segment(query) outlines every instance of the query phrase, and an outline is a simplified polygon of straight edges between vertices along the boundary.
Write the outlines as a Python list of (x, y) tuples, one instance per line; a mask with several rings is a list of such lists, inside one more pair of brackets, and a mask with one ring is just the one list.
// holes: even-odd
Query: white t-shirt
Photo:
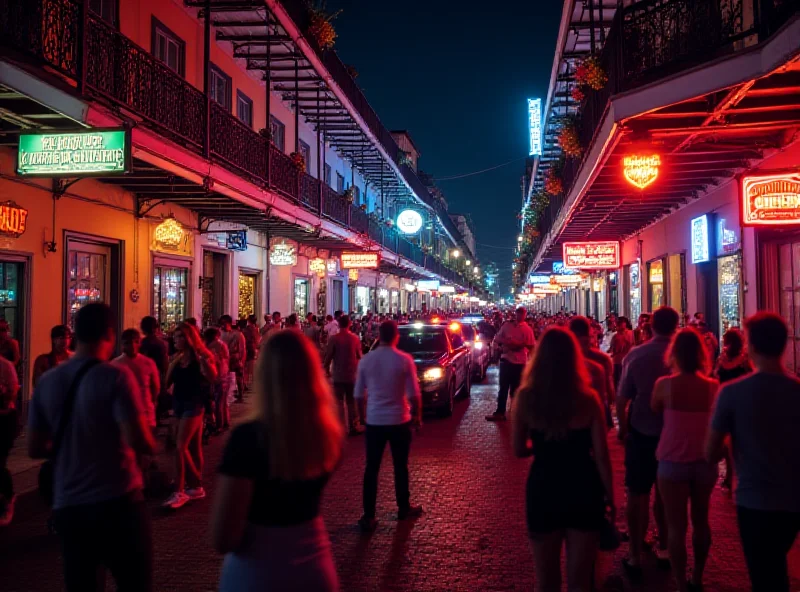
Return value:
[(338, 323), (335, 319), (326, 324), (324, 328), (328, 336), (331, 337), (338, 334), (340, 329)]
[(123, 353), (113, 360), (112, 364), (119, 366), (127, 367), (133, 374), (139, 387), (139, 399), (146, 416), (147, 424), (151, 427), (156, 427), (156, 418), (155, 407), (151, 393), (160, 393), (160, 376), (157, 368), (154, 362), (146, 356), (139, 354), (133, 359)]

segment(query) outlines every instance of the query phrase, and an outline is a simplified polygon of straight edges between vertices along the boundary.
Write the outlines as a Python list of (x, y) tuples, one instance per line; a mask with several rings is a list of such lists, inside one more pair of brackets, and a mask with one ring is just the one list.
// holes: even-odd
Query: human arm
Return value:
[(423, 417), (422, 401), (420, 387), (415, 364), (410, 355), (407, 359), (407, 367), (405, 388), (406, 396), (411, 405), (414, 418), (414, 421), (421, 425)]
[(633, 379), (630, 360), (628, 359), (623, 365), (622, 373), (616, 398), (616, 412), (619, 424), (618, 437), (620, 440), (624, 440), (628, 432), (628, 423), (627, 419), (628, 411), (628, 403), (635, 395), (635, 385)]
[(42, 354), (36, 358), (33, 368), (32, 373), (32, 382), (34, 389), (42, 375), (46, 370), (48, 363), (48, 358), (47, 354)]
[(172, 359), (169, 364), (166, 374), (165, 380), (166, 384), (166, 388), (169, 388), (173, 384), (174, 380), (174, 372), (177, 367), (180, 363), (184, 354), (183, 352), (178, 352)]
[(328, 340), (325, 353), (323, 360), (323, 367), (327, 376), (330, 376), (331, 372), (330, 367), (334, 354), (334, 341), (332, 338)]
[(616, 511), (616, 506), (612, 475), (612, 470), (607, 439), (607, 429), (605, 412), (602, 406), (596, 400), (592, 402), (592, 412), (591, 433), (593, 453), (593, 458), (605, 490), (606, 498), (614, 514)]
[(233, 552), (241, 546), (254, 491), (253, 467), (258, 466), (258, 471), (267, 471), (262, 460), (254, 458), (254, 454), (259, 448), (254, 436), (255, 432), (246, 423), (232, 431), (224, 451), (220, 467), (216, 493), (210, 518), (210, 529), (213, 548), (220, 553)]
[(669, 377), (662, 377), (656, 381), (651, 399), (651, 408), (654, 413), (663, 413), (665, 406), (665, 399), (668, 386)]
[(734, 414), (731, 402), (731, 396), (726, 392), (726, 388), (722, 390), (717, 398), (706, 440), (705, 453), (706, 460), (711, 463), (717, 463), (723, 458), (725, 449), (725, 440), (728, 434), (732, 433), (734, 422)]
[(367, 422), (366, 406), (367, 396), (366, 385), (365, 368), (364, 363), (360, 363), (357, 369), (357, 376), (354, 391), (354, 397), (358, 408), (359, 416), (365, 425)]
[(201, 373), (211, 384), (215, 383), (218, 377), (218, 373), (215, 362), (212, 355), (202, 354), (204, 355), (198, 355), (198, 361)]
[(151, 372), (150, 391), (151, 399), (154, 405), (157, 405), (158, 397), (161, 391), (161, 379), (160, 374), (157, 367), (154, 362), (150, 359)]
[(52, 443), (53, 433), (45, 414), (41, 406), (41, 400), (42, 396), (37, 388), (29, 406), (28, 428), (26, 436), (29, 457), (33, 459), (43, 459), (48, 458), (52, 449)]
[(529, 427), (524, 419), (521, 418), (518, 412), (520, 405), (516, 404), (512, 413), (512, 441), (513, 451), (516, 457), (521, 458), (532, 456), (534, 453), (533, 447), (529, 437)]
[(119, 368), (119, 372), (114, 389), (113, 414), (115, 420), (119, 426), (124, 442), (139, 454), (148, 455), (153, 454), (155, 450), (155, 442), (151, 431), (147, 425), (146, 415), (137, 396), (138, 387), (131, 372), (125, 368)]

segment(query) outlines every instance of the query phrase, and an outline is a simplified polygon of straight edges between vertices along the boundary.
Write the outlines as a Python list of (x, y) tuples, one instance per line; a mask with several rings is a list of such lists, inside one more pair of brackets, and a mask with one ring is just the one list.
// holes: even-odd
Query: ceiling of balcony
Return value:
[[(545, 262), (561, 259), (561, 242), (577, 240), (618, 240), (628, 238), (645, 227), (666, 216), (763, 159), (769, 151), (782, 148), (794, 140), (800, 129), (800, 57), (770, 75), (718, 92), (702, 96), (641, 115), (624, 122), (621, 139), (580, 201), (545, 257)], [(623, 156), (632, 154), (657, 153), (661, 155), (662, 165), (657, 180), (642, 192), (625, 180), (622, 169)]]

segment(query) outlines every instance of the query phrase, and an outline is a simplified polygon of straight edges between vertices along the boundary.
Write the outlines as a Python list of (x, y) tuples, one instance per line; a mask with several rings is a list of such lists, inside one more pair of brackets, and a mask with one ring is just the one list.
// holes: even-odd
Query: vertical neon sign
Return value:
[(532, 99), (528, 98), (529, 129), (530, 143), (530, 156), (541, 156), (542, 152), (541, 137), (541, 99)]

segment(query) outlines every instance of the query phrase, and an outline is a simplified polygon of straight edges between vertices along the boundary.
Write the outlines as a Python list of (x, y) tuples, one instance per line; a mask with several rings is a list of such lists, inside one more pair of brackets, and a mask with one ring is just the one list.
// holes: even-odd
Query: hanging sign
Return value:
[[(580, 272), (578, 270), (567, 267), (563, 261), (555, 261), (552, 266), (552, 271), (554, 274), (569, 275), (576, 274)], [(548, 280), (549, 283), (549, 277)]]
[(419, 280), (417, 283), (417, 287), (418, 291), (439, 291), (440, 287), (440, 280)]
[(153, 238), (158, 247), (168, 249), (178, 249), (184, 237), (185, 232), (181, 224), (172, 216), (166, 218), (154, 229)]
[(238, 230), (236, 231), (227, 231), (225, 238), (225, 245), (227, 249), (234, 251), (247, 251), (247, 234), (246, 230)]
[(568, 287), (574, 287), (580, 284), (584, 281), (584, 277), (581, 275), (554, 275), (549, 278), (549, 283), (561, 286)]
[(326, 266), (327, 268), (327, 273), (330, 275), (336, 275), (338, 271), (338, 263), (335, 257), (327, 260)]
[(546, 295), (549, 294), (556, 294), (561, 292), (561, 286), (554, 284), (548, 284), (544, 285), (536, 285), (532, 287), (531, 293), (535, 295), (542, 294)]
[(744, 177), (742, 183), (742, 223), (746, 226), (775, 225), (795, 225), (800, 224), (800, 173), (786, 173), (780, 174), (753, 176)]
[(341, 255), (341, 264), (343, 269), (377, 269), (380, 263), (380, 253), (376, 252), (343, 252)]
[(402, 233), (411, 235), (419, 232), (423, 225), (423, 219), (420, 213), (415, 210), (409, 209), (401, 211), (397, 218), (396, 225), (397, 227)]
[(624, 175), (627, 181), (639, 189), (644, 189), (655, 181), (658, 176), (661, 163), (661, 157), (657, 154), (651, 155), (628, 155), (623, 158), (623, 169)]
[(663, 268), (663, 264), (661, 261), (657, 261), (650, 264), (649, 275), (649, 282), (652, 284), (662, 284), (664, 281)]
[(708, 216), (704, 215), (692, 219), (691, 226), (692, 264), (708, 262), (710, 259), (709, 238)]
[(454, 294), (455, 292), (455, 286), (441, 285), (438, 291), (442, 294)]
[(615, 241), (597, 241), (595, 242), (567, 242), (563, 244), (563, 251), (564, 265), (571, 268), (584, 269), (617, 269), (620, 265), (620, 243)]
[(349, 281), (356, 282), (358, 281), (359, 277), (359, 273), (357, 269), (350, 269), (348, 272), (348, 277)]
[(530, 147), (529, 156), (542, 156), (541, 131), (541, 98), (533, 99), (528, 98), (529, 133)]
[(112, 130), (89, 129), (74, 132), (20, 133), (17, 166), (17, 173), (22, 176), (74, 177), (80, 176), (124, 174), (131, 170), (131, 154), (130, 133), (126, 130), (116, 129)]
[(18, 205), (12, 201), (6, 201), (0, 205), (0, 234), (16, 238), (20, 237), (26, 230), (27, 224), (28, 210)]
[(282, 242), (273, 245), (270, 251), (270, 264), (276, 266), (294, 266), (297, 262), (297, 255), (296, 248), (293, 246)]
[(325, 261), (321, 258), (315, 258), (310, 260), (308, 265), (309, 273), (315, 274), (321, 278), (325, 276), (326, 272), (326, 265)]
[(548, 284), (550, 283), (550, 276), (543, 274), (533, 274), (529, 276), (528, 283), (535, 285)]

